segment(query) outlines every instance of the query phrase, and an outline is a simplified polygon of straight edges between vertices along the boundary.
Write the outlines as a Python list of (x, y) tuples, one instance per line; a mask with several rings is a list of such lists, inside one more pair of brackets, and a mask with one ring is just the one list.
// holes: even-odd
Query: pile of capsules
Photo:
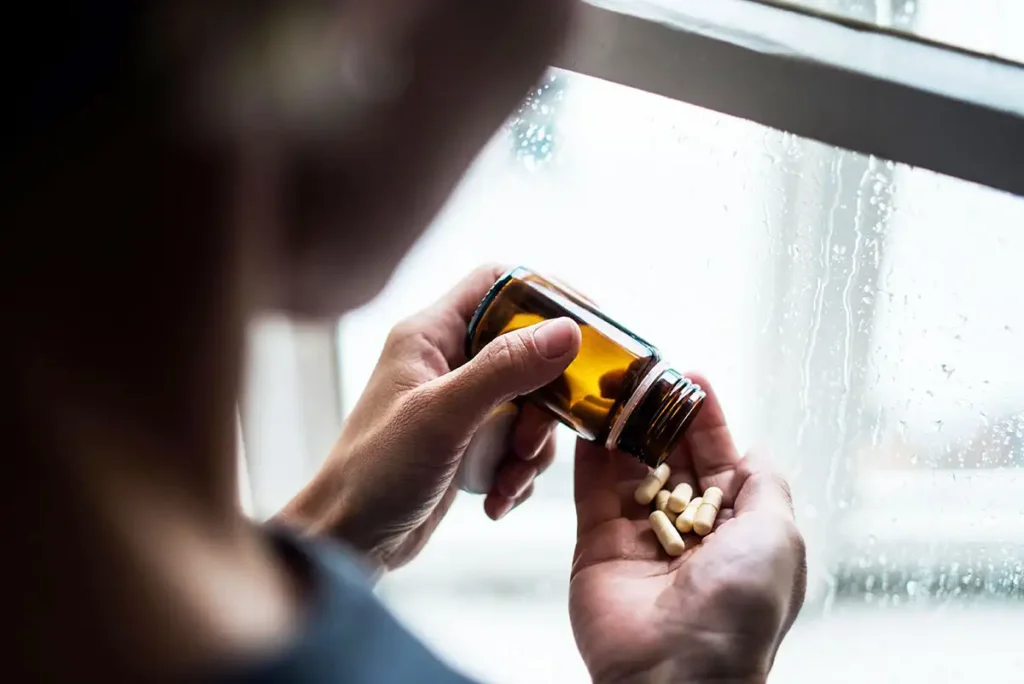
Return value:
[(681, 534), (693, 532), (702, 537), (711, 532), (722, 503), (723, 491), (717, 487), (709, 487), (701, 497), (693, 498), (693, 487), (687, 483), (681, 483), (670, 491), (664, 488), (672, 472), (667, 464), (661, 464), (649, 473), (635, 490), (634, 499), (641, 505), (653, 504), (654, 509), (649, 517), (650, 525), (667, 554), (674, 557), (681, 556), (687, 546)]

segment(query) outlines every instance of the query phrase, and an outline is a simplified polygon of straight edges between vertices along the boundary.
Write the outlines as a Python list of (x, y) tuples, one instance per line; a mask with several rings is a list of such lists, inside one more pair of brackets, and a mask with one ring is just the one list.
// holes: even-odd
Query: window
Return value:
[[(775, 682), (887, 680), (919, 681), (941, 671), (943, 681), (970, 675), (1004, 682), (1019, 659), (999, 625), (1024, 618), (1024, 367), (1021, 363), (1024, 273), (1017, 265), (1024, 250), (1024, 198), (817, 143), (693, 106), (593, 79), (558, 73), (540, 95), (551, 116), (514, 125), (493, 139), (450, 204), (377, 301), (343, 319), (340, 334), (344, 405), (356, 401), (392, 323), (444, 293), (457, 273), (492, 259), (521, 263), (566, 279), (663, 350), (680, 368), (702, 368), (716, 384), (741, 445), (767, 444), (794, 484), (800, 522), (808, 539), (811, 581), (807, 607), (778, 661)], [(418, 561), (383, 582), (382, 594), (427, 641), (464, 668), (492, 682), (585, 681), (565, 615), (566, 583), (575, 534), (571, 496), (572, 438), (565, 432), (556, 464), (539, 483), (535, 498), (497, 525), (483, 518), (478, 498), (464, 495)], [(955, 614), (956, 620), (934, 620), (935, 609)], [(851, 649), (864, 649), (869, 658), (851, 658)], [(985, 663), (971, 657), (984, 648)]]
[[(310, 337), (276, 322), (257, 339), (255, 375), (282, 406), (296, 406), (279, 388), (294, 388), (305, 406), (329, 406), (312, 420), (293, 415), (289, 455), (302, 452), (301, 471), (250, 467), (258, 510), (273, 510), (309, 475), (337, 404), (349, 410), (360, 396), (391, 325), (432, 301), (484, 260), (520, 263), (567, 280), (663, 351), (681, 370), (701, 368), (715, 384), (741, 447), (765, 445), (794, 485), (799, 522), (809, 542), (808, 603), (776, 663), (773, 682), (1015, 680), (1024, 665), (1019, 646), (1024, 622), (1024, 351), (1024, 161), (1024, 68), (774, 8), (770, 2), (663, 0), (652, 7), (638, 0), (618, 4), (647, 19), (630, 20), (592, 5), (573, 47), (539, 87), (481, 155), (452, 200), (377, 300), (345, 317), (338, 326), (339, 389), (321, 378), (333, 359), (321, 329)], [(427, 643), (464, 670), (489, 682), (587, 681), (568, 626), (566, 584), (574, 539), (571, 434), (561, 432), (557, 462), (538, 483), (534, 499), (496, 525), (482, 516), (481, 499), (463, 494), (417, 562), (383, 580), (380, 594)], [(1020, 61), (1020, 3), (995, 0), (800, 0), (793, 4)], [(258, 463), (283, 437), (268, 429), (259, 440), (259, 402), (247, 412), (246, 454)], [(261, 349), (279, 361), (263, 367)]]
[(924, 38), (982, 53), (989, 54), (1024, 63), (1024, 44), (1009, 30), (999, 30), (999, 27), (1020, 27), (1024, 22), (1024, 6), (1017, 0), (780, 0), (783, 2), (803, 7), (918, 35)]

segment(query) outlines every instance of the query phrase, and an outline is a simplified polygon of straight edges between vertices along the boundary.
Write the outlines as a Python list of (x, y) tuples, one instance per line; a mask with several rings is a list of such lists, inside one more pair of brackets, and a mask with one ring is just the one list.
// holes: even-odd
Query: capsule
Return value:
[(684, 510), (679, 514), (676, 522), (676, 526), (679, 532), (684, 533), (688, 533), (692, 531), (696, 514), (702, 502), (702, 498), (698, 497), (691, 500)]
[(681, 556), (685, 549), (685, 544), (682, 538), (663, 511), (656, 510), (650, 514), (649, 519), (652, 528), (662, 546), (668, 555), (675, 557)]
[(691, 500), (693, 495), (693, 487), (687, 483), (680, 483), (674, 488), (669, 497), (667, 505), (668, 510), (677, 514), (682, 513)]
[(723, 494), (722, 490), (716, 487), (709, 487), (705, 492), (702, 498), (702, 502), (697, 510), (693, 523), (693, 531), (699, 535), (704, 536), (710, 533), (713, 529), (715, 521), (723, 499)]
[(670, 469), (668, 465), (663, 463), (656, 468), (650, 471), (646, 478), (642, 481), (635, 491), (634, 497), (636, 502), (642, 505), (648, 505), (653, 501), (659, 490), (661, 490), (670, 475)]
[(672, 524), (675, 525), (678, 514), (668, 509), (667, 505), (669, 500), (670, 494), (669, 490), (662, 489), (657, 494), (654, 500), (654, 509), (664, 512)]

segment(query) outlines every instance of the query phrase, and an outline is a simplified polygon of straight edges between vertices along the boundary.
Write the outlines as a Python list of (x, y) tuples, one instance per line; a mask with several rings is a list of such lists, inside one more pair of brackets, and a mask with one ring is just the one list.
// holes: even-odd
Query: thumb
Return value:
[(559, 318), (509, 332), (494, 339), (466, 364), (434, 381), (438, 385), (434, 394), (451, 420), (465, 419), (472, 428), (495, 407), (516, 397), (528, 393), (553, 381), (567, 368), (579, 351), (582, 337), (578, 325), (570, 318)]
[(750, 523), (746, 527), (750, 534), (746, 547), (751, 556), (759, 559), (757, 575), (769, 592), (774, 590), (785, 613), (776, 642), (776, 648), (792, 625), (802, 606), (807, 587), (807, 567), (805, 542), (796, 524), (790, 487), (784, 478), (778, 474), (762, 456), (748, 454), (738, 469), (748, 474), (735, 501), (735, 513), (738, 518), (744, 518)]
[(737, 471), (740, 487), (735, 500), (735, 513), (766, 512), (779, 515), (792, 520), (794, 515), (791, 491), (788, 482), (774, 470), (769, 461), (763, 454), (751, 452), (747, 454), (738, 467)]

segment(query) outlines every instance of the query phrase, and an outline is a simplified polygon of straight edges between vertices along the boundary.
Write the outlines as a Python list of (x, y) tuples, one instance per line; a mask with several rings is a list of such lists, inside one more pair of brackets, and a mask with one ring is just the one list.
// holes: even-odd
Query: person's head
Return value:
[(262, 310), (275, 309), (298, 315), (337, 316), (377, 294), (402, 256), (429, 223), (479, 149), (544, 69), (566, 29), (572, 0), (337, 0), (186, 1), (81, 4), (25, 10), (14, 22), (28, 51), (17, 63), (14, 160), (4, 215), (8, 283), (4, 289), (19, 330), (13, 338), (22, 391), (30, 383), (41, 396), (59, 387), (98, 407), (110, 401), (159, 416), (162, 403), (195, 397), (205, 372), (235, 352), (243, 320)]

